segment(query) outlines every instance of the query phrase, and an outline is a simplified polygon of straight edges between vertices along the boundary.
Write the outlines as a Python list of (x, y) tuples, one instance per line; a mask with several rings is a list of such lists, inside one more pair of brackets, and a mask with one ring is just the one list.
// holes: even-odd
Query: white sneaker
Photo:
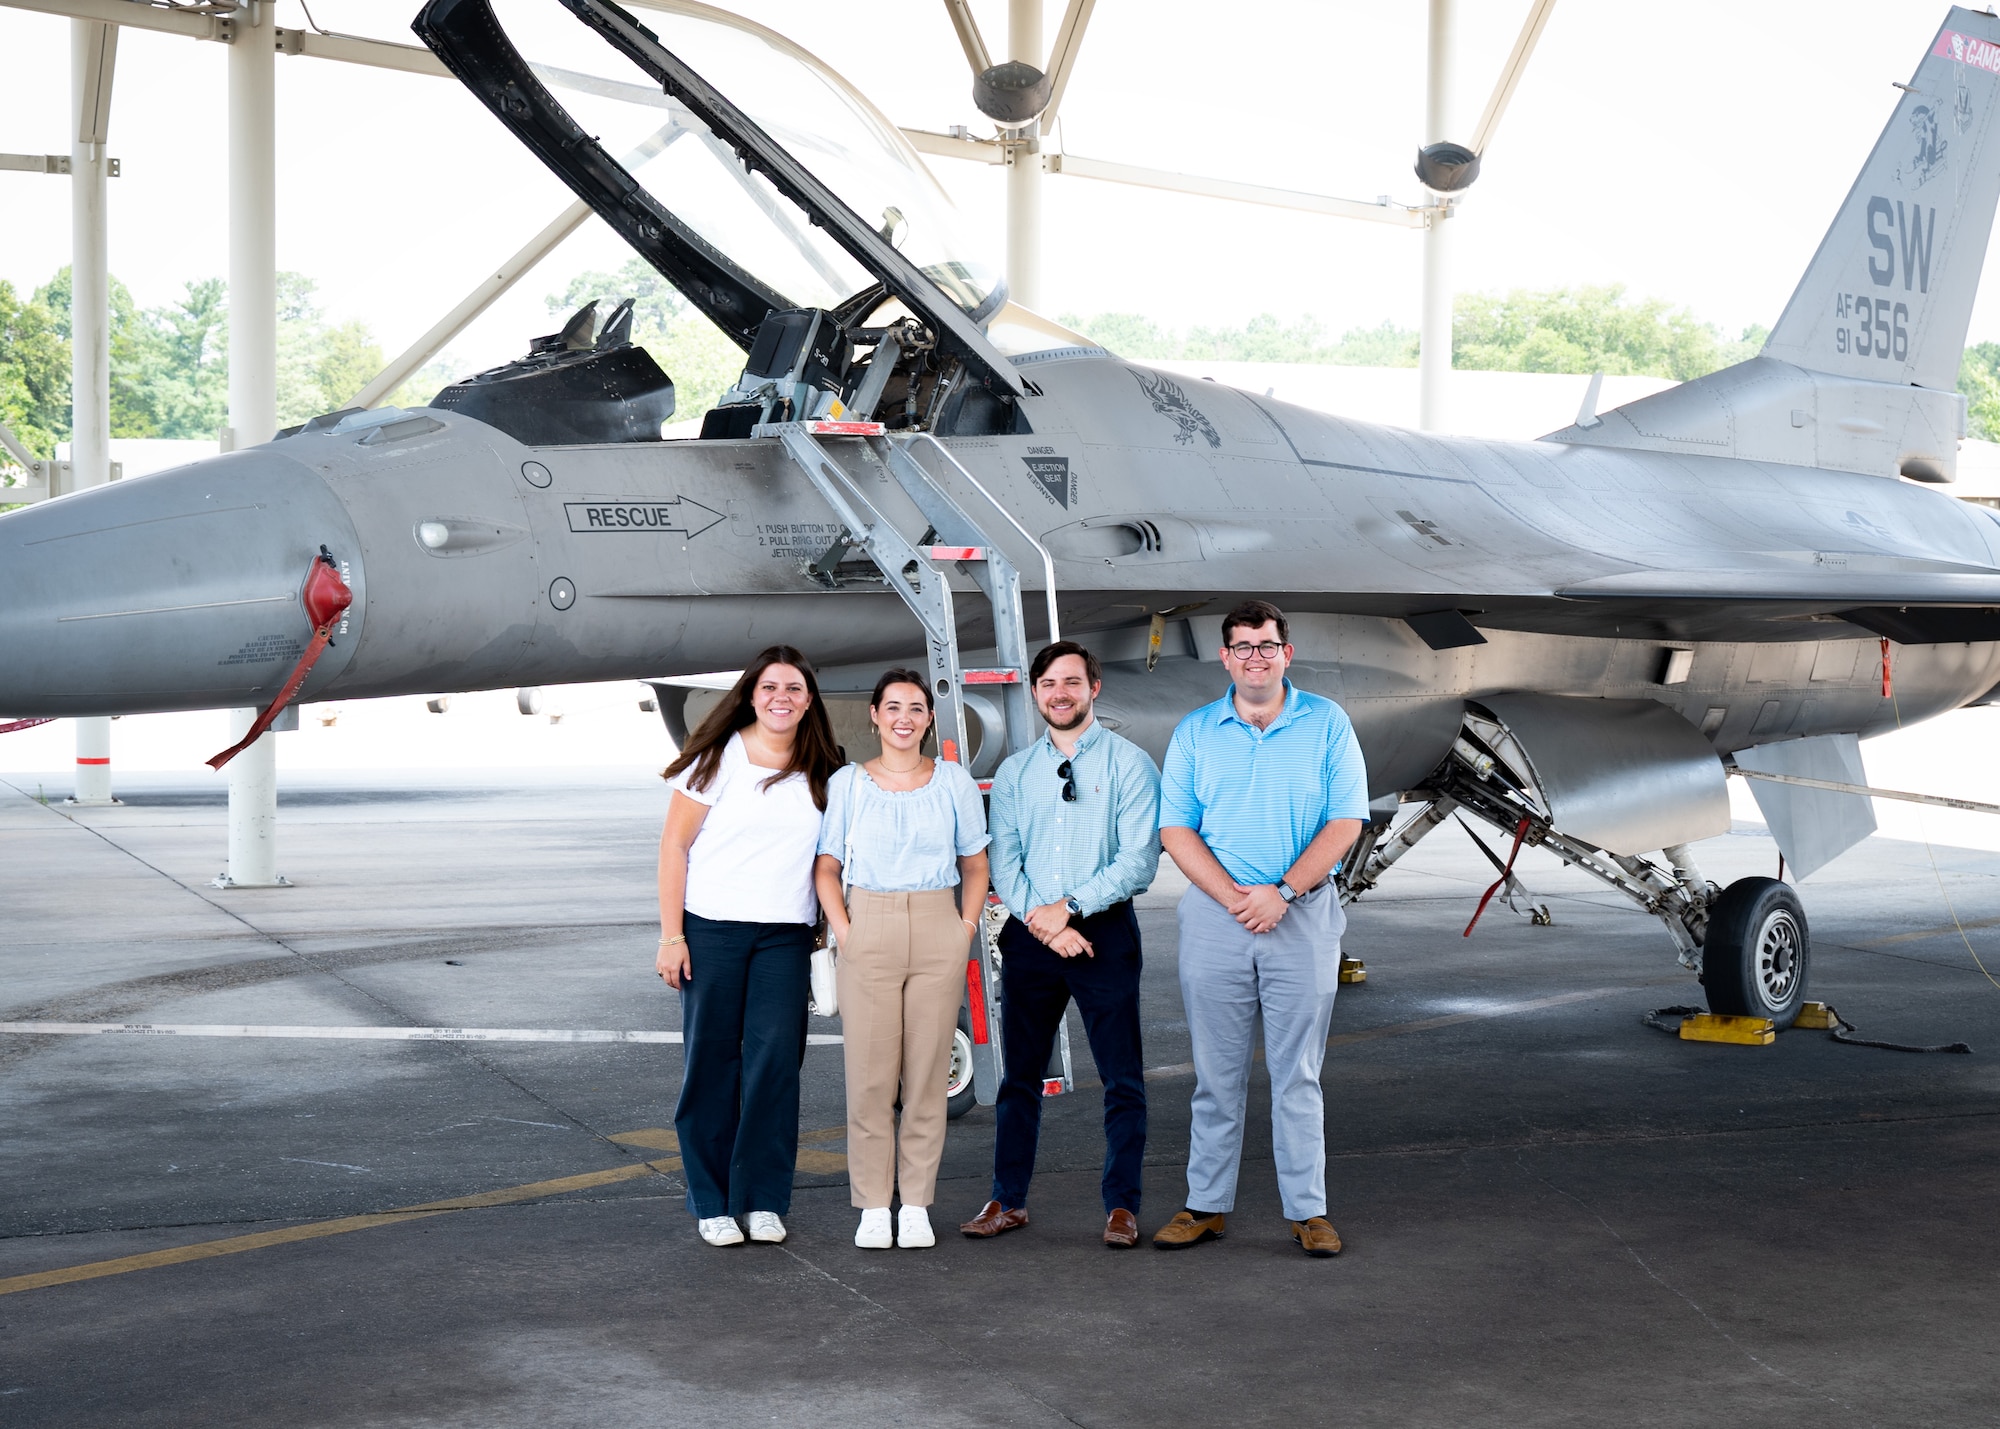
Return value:
[(749, 1239), (754, 1242), (777, 1244), (786, 1240), (787, 1232), (781, 1219), (776, 1213), (767, 1211), (751, 1211), (746, 1216)]
[(720, 1216), (698, 1219), (698, 1231), (702, 1239), (710, 1245), (720, 1247), (741, 1244), (744, 1240), (743, 1232), (733, 1217)]
[(889, 1249), (893, 1244), (890, 1214), (888, 1207), (864, 1209), (854, 1242), (857, 1247), (867, 1249)]
[(935, 1245), (935, 1235), (927, 1214), (927, 1207), (906, 1205), (900, 1208), (897, 1232), (897, 1244), (904, 1248), (929, 1248)]

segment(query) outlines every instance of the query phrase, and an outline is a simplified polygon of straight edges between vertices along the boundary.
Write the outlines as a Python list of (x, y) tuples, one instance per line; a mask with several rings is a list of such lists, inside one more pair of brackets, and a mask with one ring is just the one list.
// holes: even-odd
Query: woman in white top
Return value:
[[(839, 950), (837, 979), (845, 1058), (851, 1201), (863, 1213), (854, 1243), (866, 1249), (891, 1245), (890, 1199), (899, 1188), (903, 1202), (894, 1241), (907, 1248), (935, 1244), (928, 1216), (945, 1138), (950, 1047), (965, 989), (968, 946), (983, 910), (988, 885), (987, 834), (979, 789), (961, 765), (926, 758), (920, 748), (934, 718), (923, 675), (898, 668), (882, 675), (870, 700), (869, 716), (882, 744), (879, 758), (840, 769), (830, 781), (815, 873), (819, 897)], [(900, 1145), (894, 1104), (901, 1097)]]
[(810, 664), (790, 645), (762, 651), (664, 772), (673, 790), (660, 850), (658, 878), (662, 929), (656, 966), (664, 981), (682, 992), (685, 1074), (674, 1122), (688, 1185), (688, 1205), (704, 1241), (717, 1246), (742, 1243), (744, 1216), (752, 1241), (782, 1242), (796, 1164), (800, 1071), (805, 1047), (812, 930), (818, 916), (811, 874), (830, 777), (840, 760)]

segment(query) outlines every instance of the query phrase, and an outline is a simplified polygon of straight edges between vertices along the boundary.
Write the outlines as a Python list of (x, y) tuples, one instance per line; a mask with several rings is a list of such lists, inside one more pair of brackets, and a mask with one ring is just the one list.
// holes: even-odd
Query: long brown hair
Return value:
[(772, 645), (758, 654), (731, 689), (689, 737), (679, 755), (661, 774), (670, 780), (692, 767), (691, 788), (705, 792), (716, 778), (728, 740), (757, 721), (751, 698), (764, 672), (773, 665), (789, 665), (802, 673), (810, 700), (797, 728), (788, 764), (765, 779), (760, 787), (767, 788), (794, 774), (804, 774), (817, 809), (825, 812), (827, 781), (842, 763), (812, 666), (799, 650), (789, 645)]

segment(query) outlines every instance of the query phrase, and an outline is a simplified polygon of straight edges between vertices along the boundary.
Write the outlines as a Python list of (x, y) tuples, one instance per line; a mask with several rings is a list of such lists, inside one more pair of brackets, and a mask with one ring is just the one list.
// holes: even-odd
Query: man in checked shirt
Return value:
[(1077, 1002), (1104, 1087), (1107, 1148), (1102, 1185), (1107, 1220), (1104, 1245), (1121, 1249), (1136, 1246), (1147, 1119), (1139, 1009), (1141, 946), (1132, 897), (1148, 888), (1158, 867), (1160, 775), (1147, 754), (1095, 721), (1092, 705), (1102, 686), (1099, 660), (1080, 645), (1062, 640), (1038, 652), (1028, 673), (1036, 705), (1048, 727), (1042, 739), (1003, 762), (993, 779), (989, 823), (993, 888), (1011, 914), (1001, 932), (1004, 1078), (998, 1094), (993, 1197), (961, 1230), (969, 1238), (988, 1238), (1028, 1224), (1026, 1201), (1036, 1153), (1044, 1076), (1058, 1027), (1072, 997)]

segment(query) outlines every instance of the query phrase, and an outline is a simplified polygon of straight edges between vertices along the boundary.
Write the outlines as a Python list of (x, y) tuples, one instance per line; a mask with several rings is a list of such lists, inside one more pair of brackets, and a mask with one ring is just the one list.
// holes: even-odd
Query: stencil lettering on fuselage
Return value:
[(692, 538), (725, 519), (722, 515), (694, 500), (677, 496), (665, 501), (642, 501), (636, 500), (569, 502), (564, 505), (569, 530), (576, 533), (676, 533)]
[(1868, 279), (1876, 288), (1895, 289), (1900, 274), (1900, 289), (1911, 296), (1906, 300), (1845, 291), (1835, 294), (1833, 342), (1836, 353), (1903, 362), (1908, 358), (1913, 301), (1929, 291), (1937, 215), (1936, 207), (1873, 195), (1862, 213), (1869, 247), (1865, 250)]
[(1031, 454), (1023, 459), (1038, 488), (1063, 509), (1069, 509), (1075, 497), (1075, 479), (1070, 471), (1068, 458), (1053, 455), (1053, 448), (1030, 448)]
[(762, 523), (754, 527), (759, 546), (765, 549), (769, 558), (780, 559), (802, 558), (816, 561), (828, 552), (842, 529), (838, 523)]

